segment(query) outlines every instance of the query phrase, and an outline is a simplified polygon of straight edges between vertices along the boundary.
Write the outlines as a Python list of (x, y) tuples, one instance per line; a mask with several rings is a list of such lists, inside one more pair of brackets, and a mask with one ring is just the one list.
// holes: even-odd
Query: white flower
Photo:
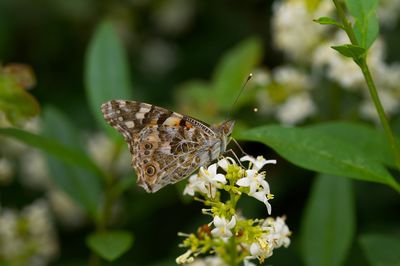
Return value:
[(265, 165), (268, 164), (276, 164), (276, 160), (267, 160), (262, 156), (257, 156), (257, 158), (252, 157), (252, 156), (247, 155), (240, 158), (240, 161), (248, 161), (252, 163), (252, 169), (258, 171)]
[(309, 93), (300, 93), (289, 97), (284, 103), (277, 108), (276, 114), (277, 118), (281, 123), (289, 125), (293, 125), (299, 123), (303, 121), (308, 117), (315, 113), (316, 109), (315, 105)]
[(329, 16), (331, 11), (333, 11), (333, 5), (328, 1), (321, 1), (317, 9), (313, 11), (310, 11), (305, 1), (275, 1), (273, 6), (272, 27), (275, 46), (283, 51), (286, 55), (292, 59), (302, 63), (310, 61), (312, 59), (308, 56), (318, 44), (324, 39), (325, 35), (329, 30), (328, 27), (324, 27), (312, 21), (315, 18), (322, 16)]
[(262, 187), (262, 189), (257, 191), (253, 193), (249, 193), (248, 195), (253, 197), (262, 202), (266, 205), (268, 213), (269, 214), (271, 214), (271, 210), (272, 208), (268, 200), (273, 198), (273, 196), (274, 195), (270, 194), (269, 184), (266, 181), (261, 183)]
[(216, 256), (208, 256), (204, 258), (198, 258), (193, 262), (189, 264), (186, 265), (188, 266), (227, 266), (226, 264), (220, 257)]
[(193, 196), (194, 196), (195, 192), (199, 192), (205, 194), (210, 198), (214, 198), (217, 190), (221, 184), (226, 184), (227, 180), (223, 174), (217, 174), (217, 164), (212, 164), (206, 169), (201, 167), (198, 174), (193, 175), (189, 178), (189, 182), (185, 188), (183, 194), (187, 194)]
[(259, 174), (256, 170), (253, 170), (249, 169), (251, 170), (246, 170), (245, 175), (246, 176), (240, 179), (236, 182), (237, 185), (243, 187), (249, 187), (250, 189), (249, 194), (253, 194), (254, 193), (262, 186), (265, 186), (262, 183), (266, 182), (263, 175)]
[[(45, 201), (41, 200), (37, 200), (30, 205), (24, 208), (19, 214), (13, 210), (1, 210), (0, 217), (0, 257), (10, 261), (19, 261), (19, 265), (46, 265), (58, 254), (58, 244), (48, 207)], [(21, 230), (20, 225), (24, 224), (24, 230)], [(33, 264), (33, 261), (38, 262), (43, 262), (40, 264)]]
[(290, 245), (290, 240), (289, 235), (290, 237), (291, 233), (288, 227), (285, 222), (285, 217), (277, 217), (276, 219), (269, 217), (264, 221), (263, 225), (263, 229), (268, 231), (268, 239), (273, 243), (274, 247), (274, 248), (278, 248), (282, 246), (287, 247)]
[(378, 18), (379, 18), (382, 25), (382, 26), (390, 28), (396, 27), (397, 21), (399, 17), (400, 11), (400, 1), (396, 0), (381, 0), (379, 1), (378, 14)]
[(81, 207), (74, 202), (69, 196), (62, 191), (56, 188), (52, 188), (54, 189), (49, 190), (47, 194), (48, 199), (53, 212), (58, 219), (57, 219), (61, 224), (70, 229), (76, 228), (84, 224), (87, 218), (84, 212)]
[(186, 251), (184, 254), (183, 254), (177, 258), (176, 259), (176, 263), (178, 264), (182, 264), (191, 263), (195, 260), (194, 259), (191, 255), (192, 254), (191, 250)]
[(213, 222), (215, 227), (211, 232), (212, 235), (217, 237), (221, 237), (224, 240), (226, 240), (230, 238), (233, 234), (231, 231), (231, 229), (235, 227), (236, 223), (236, 219), (235, 216), (232, 216), (231, 220), (229, 222), (223, 217), (215, 216)]
[(227, 171), (229, 165), (236, 164), (235, 160), (233, 158), (229, 157), (225, 157), (223, 158), (217, 162), (218, 166), (219, 166), (225, 171)]

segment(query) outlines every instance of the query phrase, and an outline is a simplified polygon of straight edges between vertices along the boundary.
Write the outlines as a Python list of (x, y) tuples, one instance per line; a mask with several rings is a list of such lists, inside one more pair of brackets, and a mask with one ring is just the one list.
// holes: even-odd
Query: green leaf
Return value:
[(91, 109), (93, 114), (101, 125), (113, 136), (117, 136), (116, 132), (106, 124), (100, 110), (101, 104), (112, 99), (131, 99), (132, 95), (127, 56), (114, 28), (110, 21), (105, 20), (97, 28), (88, 48), (85, 60), (85, 79), (86, 91)]
[(366, 49), (359, 46), (354, 45), (350, 44), (344, 44), (346, 45), (335, 46), (331, 46), (331, 48), (337, 51), (341, 54), (347, 57), (353, 58), (356, 60), (365, 55), (366, 51)]
[(363, 250), (371, 266), (398, 266), (400, 261), (400, 235), (394, 235), (372, 234), (368, 234), (360, 237), (360, 243)]
[[(98, 209), (102, 194), (102, 176), (97, 175), (90, 171), (81, 167), (69, 165), (62, 161), (58, 160), (52, 156), (48, 154), (47, 159), (49, 166), (51, 177), (57, 185), (81, 206), (83, 206), (94, 219), (98, 219)], [(48, 107), (44, 111), (44, 134), (49, 137), (56, 139), (65, 146), (73, 148), (78, 152), (85, 154), (85, 150), (82, 150), (79, 136), (77, 131), (70, 122), (60, 111), (54, 108)]]
[(329, 17), (321, 17), (319, 18), (314, 20), (314, 22), (324, 25), (333, 25), (338, 27), (342, 29), (344, 29), (344, 26), (340, 23), (334, 19)]
[(100, 256), (108, 261), (112, 261), (118, 258), (123, 254), (129, 250), (132, 245), (133, 241), (133, 237), (129, 232), (121, 231), (108, 231), (110, 232), (97, 233), (91, 234), (86, 240), (87, 245), (95, 252)]
[(328, 132), (311, 127), (299, 128), (287, 127), (273, 125), (255, 128), (238, 133), (238, 137), (243, 140), (248, 140), (259, 141), (273, 148), (283, 157), (289, 161), (301, 167), (319, 172), (333, 175), (349, 177), (365, 181), (370, 181), (389, 185), (400, 192), (400, 186), (388, 172), (380, 161), (376, 161), (356, 145), (345, 139), (341, 139)]
[(351, 185), (351, 181), (342, 177), (321, 175), (315, 181), (308, 201), (302, 226), (301, 238), (302, 242), (302, 253), (305, 265), (312, 266), (317, 266), (321, 265), (330, 266), (337, 266), (342, 265), (351, 246), (352, 240), (354, 236), (355, 222), (353, 196)]
[(346, 4), (348, 9), (350, 13), (355, 19), (354, 31), (360, 46), (366, 49), (368, 49), (376, 39), (379, 33), (379, 24), (378, 19), (376, 14), (378, 6), (378, 0), (346, 0)]
[(79, 166), (88, 170), (95, 174), (100, 176), (104, 174), (102, 171), (91, 159), (81, 152), (75, 149), (72, 149), (64, 145), (57, 141), (35, 134), (22, 130), (14, 128), (0, 128), (0, 135), (11, 137), (26, 144), (39, 149), (54, 156), (58, 159), (63, 161), (68, 164), (74, 166)]
[(213, 83), (214, 91), (215, 95), (213, 95), (217, 101), (219, 107), (224, 110), (229, 109), (232, 105), (247, 77), (262, 59), (262, 43), (259, 39), (253, 38), (244, 41), (225, 54), (219, 63), (215, 71)]
[(396, 164), (395, 159), (385, 136), (383, 132), (376, 129), (366, 124), (345, 122), (329, 122), (331, 123), (326, 123), (309, 126), (306, 128), (311, 128), (314, 130), (319, 130), (335, 137), (349, 143), (370, 159), (391, 167), (395, 168)]
[(4, 113), (5, 116), (10, 123), (14, 125), (17, 125), (39, 114), (40, 109), (39, 105), (35, 98), (19, 85), (15, 80), (0, 73), (0, 112)]

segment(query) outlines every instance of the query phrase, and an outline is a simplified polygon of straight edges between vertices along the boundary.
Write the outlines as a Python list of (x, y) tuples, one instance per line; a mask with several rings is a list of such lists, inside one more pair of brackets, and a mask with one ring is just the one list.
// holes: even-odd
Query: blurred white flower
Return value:
[(277, 118), (281, 123), (289, 125), (293, 125), (301, 122), (316, 112), (316, 108), (310, 94), (306, 93), (294, 95), (288, 98), (286, 102), (285, 102), (277, 108), (276, 114)]
[(56, 188), (49, 190), (47, 195), (51, 208), (57, 219), (60, 223), (66, 227), (71, 229), (76, 228), (80, 226), (85, 223), (87, 218), (84, 211), (67, 195), (62, 191)]
[(12, 163), (9, 159), (5, 158), (0, 158), (0, 185), (3, 184), (7, 184), (11, 182), (14, 174), (14, 168)]
[(30, 188), (37, 189), (47, 189), (51, 187), (52, 183), (49, 175), (49, 171), (46, 160), (44, 156), (40, 151), (32, 149), (28, 149), (25, 153), (22, 154), (20, 158), (21, 162), (21, 171), (20, 180), (22, 184)]
[(400, 1), (396, 0), (381, 0), (379, 1), (378, 12), (378, 17), (382, 25), (383, 26), (389, 28), (394, 28), (397, 24), (398, 18), (399, 20), (400, 8)]
[(312, 87), (312, 82), (308, 74), (303, 71), (299, 68), (291, 66), (286, 65), (275, 68), (272, 72), (273, 81), (283, 86), (288, 95), (291, 95), (296, 92), (300, 92), (310, 90)]
[(263, 224), (264, 230), (266, 230), (269, 232), (268, 236), (269, 240), (273, 243), (273, 248), (278, 248), (282, 246), (287, 247), (290, 245), (290, 240), (289, 236), (291, 235), (291, 232), (285, 222), (285, 217), (278, 217), (275, 219), (271, 217), (270, 217), (265, 220)]
[(228, 222), (225, 217), (223, 217), (215, 216), (213, 222), (213, 223), (215, 227), (211, 232), (212, 235), (217, 237), (221, 237), (225, 241), (229, 239), (233, 234), (230, 230), (234, 228), (236, 224), (236, 220), (235, 216), (232, 216), (231, 220)]
[(97, 164), (100, 167), (105, 171), (108, 172), (112, 166), (112, 164), (119, 175), (123, 175), (128, 173), (131, 171), (130, 162), (131, 157), (127, 149), (123, 149), (118, 156), (117, 160), (115, 162), (115, 144), (106, 134), (102, 132), (91, 134), (88, 138), (88, 144), (87, 149), (90, 156)]
[(275, 46), (284, 52), (289, 58), (301, 63), (309, 62), (312, 58), (310, 58), (310, 54), (314, 49), (325, 37), (325, 35), (328, 31), (328, 27), (323, 27), (312, 20), (321, 16), (330, 16), (333, 10), (333, 4), (329, 1), (321, 1), (319, 5), (315, 10), (311, 10), (307, 5), (308, 1), (283, 0), (283, 1), (274, 1), (272, 21), (272, 30), (274, 38), (274, 42)]
[(143, 70), (152, 75), (163, 75), (170, 71), (175, 67), (176, 63), (176, 50), (173, 45), (168, 43), (163, 40), (149, 40), (144, 46), (141, 53), (142, 58), (141, 59), (141, 66)]
[(0, 209), (0, 257), (13, 265), (26, 265), (43, 266), (48, 264), (58, 253), (58, 243), (47, 203), (43, 200), (37, 200), (30, 205), (24, 208), (19, 214), (14, 210)]
[(154, 13), (152, 17), (157, 27), (163, 32), (174, 35), (178, 34), (187, 29), (190, 25), (191, 20), (194, 14), (195, 8), (195, 2), (191, 0), (167, 0), (169, 1), (164, 1), (157, 5)]
[(314, 85), (309, 75), (303, 71), (291, 66), (282, 66), (272, 70), (272, 80), (270, 85), (265, 90), (260, 90), (257, 96), (258, 106), (261, 112), (265, 114), (275, 113), (275, 115), (281, 123), (292, 125), (301, 122), (306, 118), (312, 115), (317, 110), (311, 96), (311, 90), (313, 89)]
[[(400, 95), (395, 95), (389, 91), (382, 90), (378, 90), (378, 92), (381, 102), (384, 107), (385, 113), (390, 116), (391, 115), (399, 111), (399, 101)], [(380, 120), (376, 109), (374, 104), (370, 98), (371, 97), (366, 96), (366, 99), (361, 103), (360, 108), (361, 115), (365, 118), (374, 120), (375, 122), (379, 123)]]
[(190, 263), (194, 261), (194, 258), (191, 256), (192, 254), (191, 250), (186, 251), (184, 254), (183, 254), (176, 258), (176, 263), (179, 264), (185, 264)]

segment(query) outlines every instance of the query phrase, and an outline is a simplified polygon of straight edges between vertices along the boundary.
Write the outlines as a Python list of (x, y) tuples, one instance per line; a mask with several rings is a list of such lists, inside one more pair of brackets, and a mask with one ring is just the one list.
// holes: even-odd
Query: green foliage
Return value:
[[(382, 159), (377, 160), (377, 157), (371, 154), (370, 150), (365, 149), (371, 146), (375, 147), (378, 154), (382, 154), (387, 152), (387, 144), (383, 146), (379, 146), (381, 142), (374, 139), (366, 140), (371, 133), (371, 130), (362, 131), (365, 127), (343, 123), (327, 124), (330, 129), (341, 132), (349, 132), (349, 137), (341, 135), (334, 135), (325, 129), (323, 124), (322, 130), (317, 126), (313, 126), (301, 128), (287, 127), (279, 126), (275, 125), (259, 127), (243, 131), (238, 134), (238, 139), (247, 140), (260, 141), (276, 150), (283, 157), (293, 163), (301, 167), (323, 173), (333, 175), (349, 177), (361, 180), (376, 182), (388, 185), (399, 191), (400, 191), (400, 186), (388, 172), (382, 163)], [(353, 144), (354, 139), (350, 136), (360, 135), (357, 146)]]
[(0, 112), (4, 113), (5, 116), (8, 121), (9, 122), (14, 125), (18, 125), (25, 121), (34, 117), (39, 113), (40, 109), (39, 105), (35, 98), (30, 94), (22, 87), (11, 77), (2, 74), (0, 66)]
[(339, 28), (344, 29), (344, 28), (343, 24), (340, 23), (334, 19), (329, 17), (321, 17), (319, 18), (314, 20), (314, 22), (318, 23), (322, 25), (333, 25), (338, 27)]
[[(241, 42), (226, 53), (219, 62), (214, 72), (213, 79), (210, 83), (196, 80), (184, 83), (180, 88), (180, 92), (178, 100), (183, 110), (185, 110), (193, 116), (207, 121), (211, 121), (216, 118), (219, 114), (224, 113), (229, 110), (248, 76), (252, 71), (261, 61), (263, 52), (262, 47), (261, 40), (257, 38), (251, 38)], [(246, 94), (240, 98), (236, 108), (253, 97), (252, 93), (246, 90)]]
[(400, 235), (370, 234), (366, 234), (361, 236), (359, 240), (362, 248), (371, 266), (394, 266), (399, 265), (400, 259)]
[(251, 72), (256, 65), (261, 61), (262, 49), (261, 40), (254, 38), (243, 41), (223, 56), (216, 68), (213, 79), (213, 87), (218, 106), (223, 110), (229, 109), (237, 96), (246, 78)]
[(112, 261), (123, 255), (123, 254), (129, 250), (132, 245), (133, 241), (133, 237), (129, 232), (123, 231), (109, 231), (107, 232), (101, 232), (92, 234), (87, 237), (86, 241), (88, 246), (101, 257), (109, 261)]
[(355, 218), (351, 181), (341, 177), (334, 176), (320, 175), (315, 180), (305, 211), (301, 234), (302, 246), (302, 253), (305, 265), (312, 266), (317, 266), (321, 265), (330, 266), (336, 266), (343, 265), (353, 240), (355, 228)]
[(366, 49), (356, 45), (350, 44), (343, 44), (345, 45), (333, 46), (331, 48), (337, 51), (341, 54), (347, 57), (353, 58), (358, 61), (361, 57), (365, 56), (366, 52)]
[[(98, 205), (101, 199), (102, 191), (101, 183), (103, 174), (99, 175), (99, 169), (97, 169), (96, 173), (85, 168), (79, 167), (76, 165), (72, 166), (48, 154), (47, 159), (50, 171), (50, 176), (57, 185), (61, 189), (69, 195), (80, 205), (84, 207), (91, 216), (96, 219), (98, 218)], [(77, 131), (64, 115), (58, 110), (52, 107), (49, 107), (44, 110), (44, 125), (45, 135), (60, 142), (61, 144), (73, 149), (78, 153), (84, 155), (85, 151), (82, 148)], [(90, 160), (88, 156), (86, 160)], [(89, 162), (93, 165), (95, 163)]]
[(85, 78), (86, 92), (91, 110), (98, 123), (109, 133), (113, 136), (116, 136), (116, 132), (106, 124), (100, 110), (101, 104), (112, 99), (132, 99), (131, 86), (127, 56), (123, 47), (111, 22), (107, 20), (100, 23), (93, 36), (88, 48), (85, 60)]
[(357, 40), (359, 44), (362, 48), (368, 49), (376, 39), (379, 33), (379, 24), (378, 19), (376, 14), (378, 6), (379, 0), (346, 0), (346, 4), (350, 13), (355, 19), (355, 23), (353, 27)]
[(70, 165), (82, 167), (98, 175), (102, 176), (102, 171), (98, 167), (86, 154), (82, 154), (80, 151), (67, 147), (59, 142), (45, 137), (22, 130), (14, 128), (0, 128), (0, 135), (2, 135), (13, 138), (21, 142), (44, 151), (48, 153)]

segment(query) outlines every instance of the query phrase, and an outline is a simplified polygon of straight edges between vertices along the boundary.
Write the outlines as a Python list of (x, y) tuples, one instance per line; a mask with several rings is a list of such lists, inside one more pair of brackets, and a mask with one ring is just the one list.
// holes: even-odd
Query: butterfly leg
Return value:
[(236, 145), (240, 150), (243, 155), (248, 155), (242, 148), (237, 141), (233, 138), (230, 139), (236, 144)]
[[(223, 153), (225, 154), (229, 153), (233, 155), (235, 159), (240, 165), (243, 169), (244, 167), (241, 162), (239, 158), (238, 158), (236, 154), (233, 150), (234, 149), (230, 149), (228, 150), (227, 150)], [(224, 157), (224, 155), (220, 155), (223, 157)]]

